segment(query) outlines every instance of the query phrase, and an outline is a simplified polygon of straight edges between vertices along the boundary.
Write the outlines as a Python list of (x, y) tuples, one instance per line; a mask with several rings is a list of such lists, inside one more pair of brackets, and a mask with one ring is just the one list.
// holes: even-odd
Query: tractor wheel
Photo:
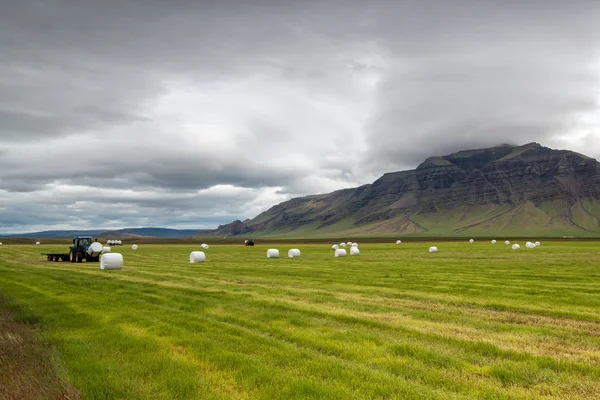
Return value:
[(75, 253), (71, 250), (69, 256), (70, 261), (71, 263), (75, 263), (76, 261), (76, 257)]
[(77, 253), (77, 263), (81, 263), (82, 261), (82, 255), (81, 253)]

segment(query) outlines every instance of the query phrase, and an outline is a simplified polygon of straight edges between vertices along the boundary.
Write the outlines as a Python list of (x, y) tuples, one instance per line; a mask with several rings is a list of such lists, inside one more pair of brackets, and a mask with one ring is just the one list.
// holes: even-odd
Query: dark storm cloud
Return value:
[[(589, 1), (371, 1), (163, 1), (115, 0), (103, 1), (45, 0), (0, 3), (0, 195), (1, 217), (15, 226), (54, 225), (69, 221), (73, 226), (139, 224), (154, 220), (166, 225), (201, 222), (217, 215), (250, 217), (287, 196), (329, 191), (368, 182), (384, 172), (413, 166), (430, 156), (467, 148), (534, 141), (578, 150), (591, 156), (600, 156), (598, 108), (600, 62), (599, 31), (600, 3)], [(219, 185), (233, 185), (216, 197), (206, 190)]]
[[(450, 2), (430, 10), (417, 10), (418, 20), (422, 27), (432, 28), (428, 33), (414, 27), (419, 34), (409, 31), (414, 26), (406, 20), (390, 22), (397, 14), (391, 13), (386, 18), (388, 28), (397, 23), (408, 23), (408, 30), (400, 28), (386, 38), (399, 60), (392, 71), (388, 71), (379, 84), (375, 111), (368, 126), (369, 150), (364, 156), (365, 164), (374, 169), (412, 166), (429, 156), (445, 154), (462, 149), (491, 146), (504, 143), (519, 144), (535, 141), (551, 146), (559, 143), (557, 137), (566, 134), (575, 127), (580, 116), (597, 112), (599, 96), (600, 35), (596, 27), (600, 9), (600, 4), (586, 1), (557, 2), (459, 2), (463, 7)], [(599, 155), (599, 145), (588, 150)]]

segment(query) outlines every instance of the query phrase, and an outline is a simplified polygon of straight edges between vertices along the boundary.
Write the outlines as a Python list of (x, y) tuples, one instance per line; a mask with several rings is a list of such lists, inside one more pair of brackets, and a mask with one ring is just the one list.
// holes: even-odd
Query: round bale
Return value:
[(360, 253), (359, 249), (357, 248), (359, 247), (351, 247), (350, 250), (350, 255), (354, 256), (355, 255), (359, 255)]
[(437, 247), (433, 246), (429, 248), (429, 252), (432, 253), (434, 253), (438, 251)]
[(131, 248), (133, 249), (131, 250), (137, 250), (138, 249), (138, 245), (137, 244), (133, 244)]
[(201, 251), (192, 251), (190, 254), (189, 261), (190, 259), (190, 263), (193, 263), (204, 262), (206, 259), (205, 253)]
[(291, 258), (300, 257), (301, 253), (299, 249), (290, 249), (288, 252), (288, 257)]
[(108, 253), (102, 255), (100, 259), (100, 270), (121, 270), (123, 266), (123, 256), (119, 253)]
[(99, 256), (103, 249), (103, 247), (101, 243), (97, 242), (93, 242), (88, 248), (87, 250), (87, 254), (93, 257)]
[(334, 257), (345, 257), (347, 254), (345, 249), (336, 249), (334, 255)]
[(279, 258), (279, 253), (278, 249), (268, 249), (267, 252), (267, 258)]

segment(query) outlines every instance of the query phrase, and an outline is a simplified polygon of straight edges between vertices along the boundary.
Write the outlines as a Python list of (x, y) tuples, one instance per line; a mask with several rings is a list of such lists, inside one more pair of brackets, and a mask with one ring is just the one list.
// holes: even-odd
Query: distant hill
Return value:
[(421, 235), (434, 236), (487, 235), (539, 235), (550, 236), (577, 235), (600, 236), (600, 164), (596, 160), (572, 151), (550, 149), (535, 142), (522, 146), (503, 145), (491, 148), (467, 150), (447, 155), (428, 158), (413, 170), (387, 173), (371, 184), (324, 194), (295, 198), (277, 205), (251, 219), (220, 226), (209, 234), (223, 236), (252, 236), (322, 237), (336, 235)]
[(61, 238), (70, 237), (78, 235), (86, 235), (119, 239), (137, 237), (177, 238), (189, 237), (200, 232), (197, 230), (192, 230), (188, 229), (184, 230), (164, 228), (146, 227), (144, 228), (129, 228), (109, 231), (105, 230), (53, 230), (38, 232), (19, 234), (10, 234), (0, 235), (0, 237), (23, 238)]

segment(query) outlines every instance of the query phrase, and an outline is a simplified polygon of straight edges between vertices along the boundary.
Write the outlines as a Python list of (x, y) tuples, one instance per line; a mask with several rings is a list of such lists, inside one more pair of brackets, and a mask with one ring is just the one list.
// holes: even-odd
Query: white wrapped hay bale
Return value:
[(491, 242), (492, 244), (496, 244), (496, 240), (492, 240)]
[(401, 244), (402, 243), (401, 240), (397, 240), (396, 243), (397, 244)]
[(87, 254), (93, 257), (99, 256), (103, 249), (103, 246), (98, 242), (93, 242), (88, 248), (87, 250)]
[(437, 247), (433, 246), (429, 248), (429, 252), (432, 253), (438, 252), (438, 251)]
[(520, 249), (520, 245), (518, 244), (513, 244), (512, 247), (513, 250), (518, 250)]
[(346, 247), (346, 243), (341, 242), (339, 246), (341, 247), (339, 248), (345, 248)]
[(360, 252), (358, 248), (359, 247), (351, 247), (350, 250), (350, 255), (352, 256), (361, 254), (360, 253)]
[(109, 247), (103, 247), (102, 252), (105, 253), (111, 253), (111, 248)]
[(133, 249), (131, 250), (137, 250), (138, 249), (138, 245), (134, 244), (133, 244), (131, 248)]
[(535, 241), (535, 246), (538, 247), (541, 245), (539, 241), (537, 241), (536, 243)]
[(279, 251), (276, 249), (268, 249), (267, 252), (267, 258), (279, 258)]
[(336, 250), (340, 247), (336, 244), (334, 244), (332, 247), (333, 250)]
[(347, 254), (345, 249), (337, 249), (334, 254), (334, 257), (345, 257)]
[(40, 245), (40, 242), (38, 241), (34, 244), (39, 245)]
[(209, 247), (210, 246), (204, 243), (200, 245), (202, 246), (201, 247), (204, 249), (208, 249)]
[(117, 242), (114, 244), (118, 245), (122, 245), (122, 240), (118, 240), (114, 241)]
[(356, 243), (352, 243), (351, 246), (353, 248), (357, 248), (358, 247), (358, 243), (354, 242)]
[(123, 267), (123, 256), (119, 253), (108, 253), (102, 255), (100, 259), (100, 270), (121, 270)]
[(290, 249), (288, 252), (288, 257), (291, 258), (295, 258), (300, 257), (301, 253), (299, 249)]
[(189, 257), (190, 263), (195, 263), (204, 262), (206, 259), (205, 253), (201, 251), (192, 251)]
[(474, 239), (470, 239), (469, 241), (470, 243), (474, 243)]
[(508, 240), (506, 240), (505, 243), (505, 245), (510, 245), (510, 241)]

